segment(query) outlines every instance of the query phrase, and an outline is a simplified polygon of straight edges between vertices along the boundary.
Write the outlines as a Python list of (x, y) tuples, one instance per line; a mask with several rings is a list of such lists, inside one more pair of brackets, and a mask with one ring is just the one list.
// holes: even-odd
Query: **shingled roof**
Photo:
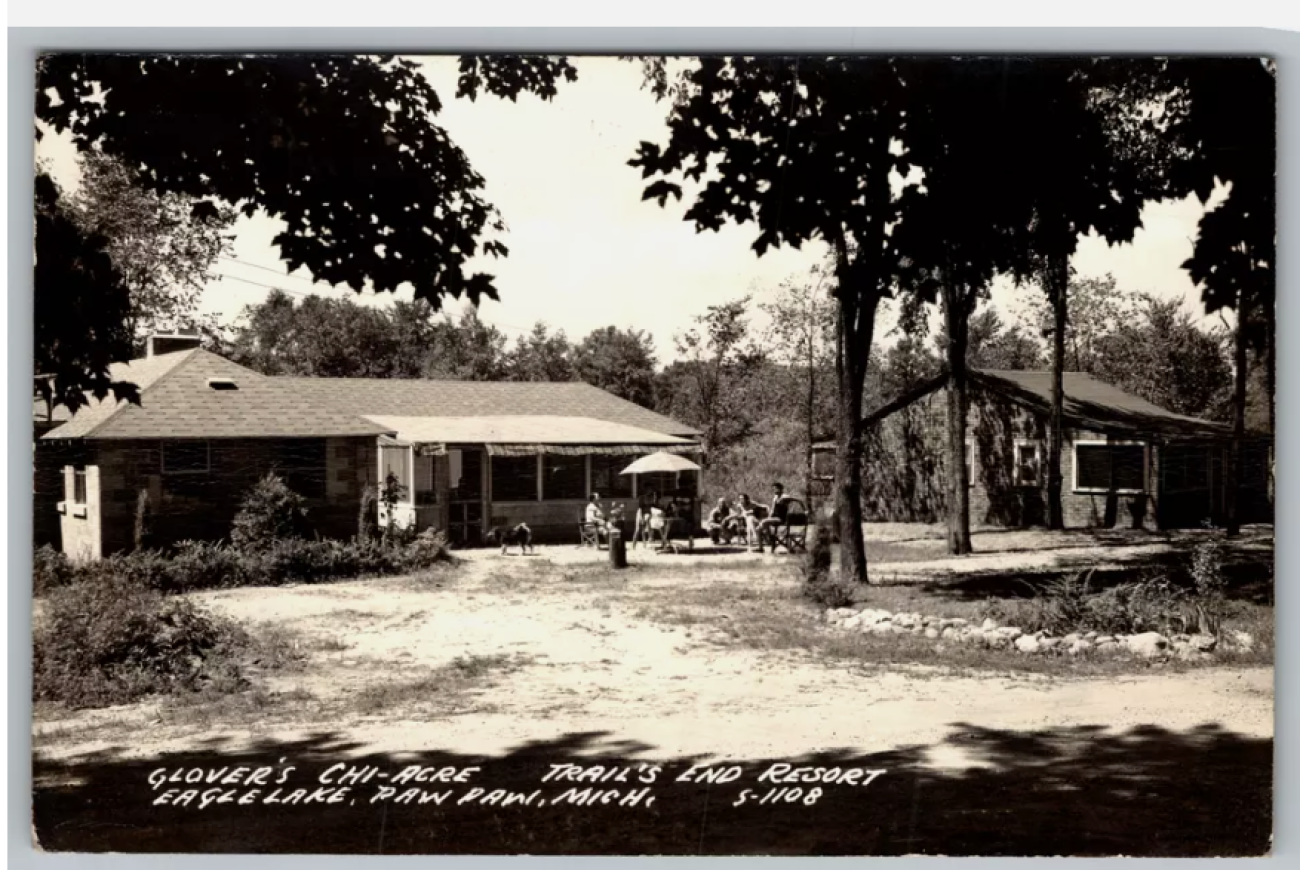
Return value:
[[(1170, 411), (1085, 373), (1063, 372), (1063, 420), (1066, 427), (1087, 429), (1118, 435), (1180, 439), (1225, 439), (1232, 437), (1232, 429), (1227, 425)], [(974, 389), (985, 389), (1003, 396), (1038, 413), (1051, 413), (1051, 371), (969, 370), (969, 380)], [(942, 373), (865, 416), (861, 425), (868, 426), (946, 385), (948, 374)], [(821, 449), (830, 446), (833, 442), (821, 439), (815, 446)]]
[(545, 416), (586, 417), (681, 437), (698, 436), (698, 430), (583, 382), (496, 382), (402, 379), (284, 377), (276, 379), (291, 383), (294, 389), (319, 400), (340, 403), (358, 413), (374, 416), (412, 417), (470, 417)]
[[(67, 421), (42, 437), (48, 439), (83, 438), (177, 438), (310, 437), (393, 434), (382, 418), (470, 418), (511, 417), (582, 418), (677, 438), (697, 436), (699, 431), (585, 383), (459, 381), (266, 376), (199, 348), (113, 365), (111, 377), (138, 385), (142, 404), (93, 399), (73, 416), (60, 406), (54, 419)], [(210, 381), (232, 381), (237, 389), (213, 389)], [(40, 408), (34, 408), (36, 419), (44, 419)]]
[[(99, 439), (293, 437), (359, 436), (384, 434), (392, 431), (332, 402), (321, 402), (303, 394), (284, 379), (267, 377), (199, 348), (134, 361), (113, 372), (113, 377), (135, 383), (140, 389), (140, 405), (112, 399), (94, 400), (67, 422), (44, 435), (44, 439), (90, 438)], [(213, 388), (214, 381), (234, 388)]]

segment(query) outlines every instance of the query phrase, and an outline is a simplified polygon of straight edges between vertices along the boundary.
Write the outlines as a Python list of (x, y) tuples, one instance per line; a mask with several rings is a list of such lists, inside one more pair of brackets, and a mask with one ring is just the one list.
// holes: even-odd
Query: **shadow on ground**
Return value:
[[(292, 783), (311, 788), (321, 771), (358, 747), (327, 733), (297, 742), (266, 741), (248, 751), (227, 751), (215, 740), (188, 752), (129, 762), (108, 751), (67, 765), (36, 761), (35, 830), (44, 849), (62, 851), (274, 853), (801, 855), (1101, 855), (1170, 856), (1257, 855), (1268, 851), (1271, 831), (1272, 740), (1249, 738), (1209, 726), (1179, 734), (1150, 725), (1115, 735), (1098, 726), (1028, 732), (996, 731), (958, 723), (945, 742), (866, 756), (843, 751), (776, 760), (816, 766), (858, 766), (888, 771), (864, 789), (830, 785), (817, 804), (733, 805), (743, 788), (766, 790), (754, 782), (770, 760), (746, 759), (741, 781), (711, 786), (671, 782), (692, 763), (717, 760), (677, 758), (667, 763), (650, 806), (560, 806), (553, 800), (568, 784), (539, 783), (551, 764), (636, 764), (656, 757), (654, 748), (601, 732), (573, 733), (557, 740), (524, 745), (498, 757), (475, 757), (436, 752), (351, 758), (395, 773), (406, 765), (451, 766), (482, 765), (481, 786), (527, 792), (541, 789), (551, 805), (510, 806), (369, 804), (374, 785), (354, 790), (352, 805), (152, 807), (148, 775), (159, 768), (297, 764)], [(954, 773), (928, 766), (932, 756), (965, 757), (971, 767)], [(456, 789), (456, 800), (469, 786), (427, 786), (428, 790)]]
[[(1089, 571), (1093, 588), (1099, 589), (1148, 576), (1162, 575), (1183, 586), (1192, 584), (1191, 568), (1194, 542), (1181, 542), (1170, 548), (1127, 556), (1123, 565), (1097, 564), (1105, 558), (1105, 549), (1075, 556), (1067, 550), (1060, 551), (1052, 567), (1043, 569), (971, 570), (955, 577), (939, 579), (919, 586), (925, 591), (944, 597), (969, 599), (1031, 597), (1055, 580)], [(1274, 577), (1274, 555), (1270, 540), (1269, 546), (1237, 550), (1226, 554), (1222, 567), (1229, 599), (1264, 605), (1273, 605)]]

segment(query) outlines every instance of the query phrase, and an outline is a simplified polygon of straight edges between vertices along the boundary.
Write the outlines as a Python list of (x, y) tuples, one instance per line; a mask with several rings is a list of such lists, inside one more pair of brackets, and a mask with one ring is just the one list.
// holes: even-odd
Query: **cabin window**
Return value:
[(493, 456), (491, 460), (491, 496), (493, 502), (517, 502), (538, 500), (538, 456)]
[(327, 444), (325, 439), (293, 439), (273, 443), (271, 451), (272, 471), (295, 493), (312, 500), (324, 500), (327, 495)]
[(1141, 493), (1145, 488), (1146, 450), (1143, 444), (1096, 442), (1074, 442), (1074, 490), (1083, 492)]
[(162, 448), (162, 473), (166, 475), (189, 474), (207, 474), (210, 470), (210, 447), (208, 441), (177, 441), (173, 442), (164, 442)]
[(638, 495), (648, 496), (653, 495), (660, 498), (672, 496), (677, 488), (677, 474), (673, 472), (656, 472), (638, 475), (637, 489)]
[(380, 488), (382, 493), (383, 488), (387, 486), (390, 476), (395, 479), (400, 488), (398, 502), (409, 502), (411, 490), (411, 448), (406, 446), (390, 445), (380, 445)]
[(586, 456), (546, 455), (543, 458), (543, 499), (548, 500), (580, 500), (586, 498)]
[(414, 503), (418, 506), (437, 505), (438, 499), (436, 473), (437, 463), (436, 456), (417, 454), (414, 459), (414, 477), (413, 481)]
[(85, 505), (87, 502), (87, 490), (86, 469), (82, 468), (80, 469), (74, 469), (73, 476), (72, 491), (70, 500), (73, 505)]
[(1017, 441), (1014, 446), (1014, 481), (1017, 485), (1031, 487), (1041, 485), (1041, 463), (1042, 459), (1040, 445), (1037, 441)]
[(633, 475), (624, 475), (619, 472), (633, 462), (633, 457), (617, 455), (592, 455), (591, 460), (591, 472), (592, 490), (601, 494), (602, 498), (630, 498), (633, 493)]

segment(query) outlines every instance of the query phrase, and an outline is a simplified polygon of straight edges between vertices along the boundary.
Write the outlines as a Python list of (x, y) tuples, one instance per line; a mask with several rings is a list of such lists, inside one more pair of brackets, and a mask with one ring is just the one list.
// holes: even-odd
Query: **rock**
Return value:
[(1039, 640), (1035, 637), (1031, 635), (1022, 635), (1014, 641), (1015, 648), (1022, 653), (1034, 653), (1039, 651), (1041, 647)]
[(985, 644), (991, 648), (1003, 648), (1009, 646), (1012, 642), (1011, 637), (994, 632), (988, 632), (983, 634)]
[(1077, 633), (1070, 633), (1061, 638), (1061, 643), (1067, 647), (1072, 646), (1077, 642), (1083, 638)]
[(1002, 627), (995, 630), (997, 634), (1013, 641), (1020, 637), (1024, 634), (1022, 630), (1016, 627), (1010, 626)]
[(986, 618), (980, 626), (981, 630), (986, 631), (990, 631), (995, 629), (998, 627), (997, 622), (990, 618)]
[(959, 634), (958, 630), (951, 626), (947, 626), (941, 629), (940, 636), (941, 638), (947, 640), (953, 640), (958, 638)]
[(1088, 631), (1083, 635), (1084, 639), (1091, 641), (1095, 643), (1099, 636), (1097, 631)]
[(892, 632), (896, 634), (907, 634), (911, 633), (910, 629), (905, 627), (901, 625), (896, 624), (892, 626)]
[(924, 632), (925, 637), (933, 639), (940, 637), (940, 632), (933, 627), (927, 627)]
[(1061, 638), (1045, 637), (1039, 639), (1040, 647), (1045, 651), (1052, 650), (1062, 645), (1063, 641)]
[(953, 618), (948, 620), (949, 624), (955, 627), (964, 628), (969, 625), (968, 621), (962, 618)]
[(858, 628), (862, 622), (861, 618), (857, 616), (853, 616), (840, 623), (840, 627), (846, 630), (852, 630)]
[(877, 634), (892, 634), (894, 630), (894, 626), (890, 623), (886, 621), (872, 623), (867, 629), (870, 633)]
[(917, 623), (911, 626), (909, 630), (912, 634), (920, 634), (925, 630), (923, 624)]
[(1086, 639), (1081, 638), (1070, 644), (1067, 650), (1068, 654), (1075, 656), (1085, 654), (1094, 648), (1092, 643)]
[(1085, 635), (1085, 639), (1091, 639), (1095, 645), (1103, 645), (1116, 643), (1116, 638), (1108, 635), (1101, 635), (1099, 636), (1095, 635), (1091, 638)]
[(1153, 658), (1168, 653), (1169, 640), (1157, 632), (1146, 632), (1140, 634), (1129, 636), (1122, 641), (1122, 645), (1133, 654), (1148, 658)]
[(848, 618), (857, 615), (858, 611), (850, 607), (841, 607), (843, 608), (838, 608), (832, 611), (837, 617), (844, 618)]
[(1254, 640), (1253, 636), (1246, 632), (1239, 630), (1232, 630), (1228, 632), (1226, 639), (1229, 645), (1244, 652), (1248, 652), (1252, 650), (1254, 646)]
[(1201, 652), (1210, 653), (1217, 647), (1217, 638), (1212, 635), (1203, 634), (1189, 636), (1188, 641), (1192, 647)]

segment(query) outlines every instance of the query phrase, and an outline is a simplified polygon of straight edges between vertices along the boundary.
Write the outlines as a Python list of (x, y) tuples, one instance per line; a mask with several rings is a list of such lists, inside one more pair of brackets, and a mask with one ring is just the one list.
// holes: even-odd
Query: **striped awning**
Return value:
[(621, 456), (644, 455), (656, 452), (665, 452), (681, 454), (699, 453), (700, 447), (694, 444), (672, 445), (600, 444), (596, 445), (548, 444), (486, 444), (488, 455), (498, 456), (568, 455), (573, 456), (598, 455), (614, 455)]

